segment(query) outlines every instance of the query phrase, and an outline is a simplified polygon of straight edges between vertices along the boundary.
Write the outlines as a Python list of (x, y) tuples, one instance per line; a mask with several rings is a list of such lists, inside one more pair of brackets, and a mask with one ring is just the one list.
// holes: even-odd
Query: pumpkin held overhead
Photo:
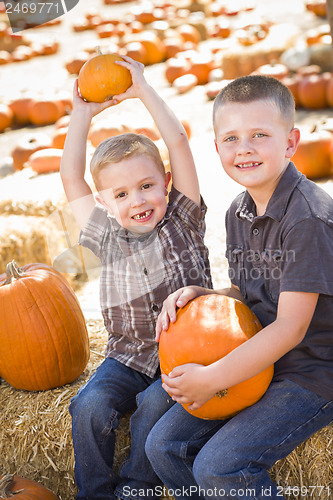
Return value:
[(125, 68), (119, 65), (115, 64), (115, 61), (120, 61), (124, 60), (120, 56), (113, 54), (102, 54), (93, 57), (86, 62), (81, 69), (78, 78), (78, 84), (82, 96), (86, 101), (93, 102), (103, 102), (109, 99), (114, 95), (120, 94), (126, 91), (132, 83), (130, 72)]

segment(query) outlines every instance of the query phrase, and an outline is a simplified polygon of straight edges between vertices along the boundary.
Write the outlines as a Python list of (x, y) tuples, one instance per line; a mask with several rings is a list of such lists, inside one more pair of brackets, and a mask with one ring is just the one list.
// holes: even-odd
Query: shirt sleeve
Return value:
[(181, 221), (192, 230), (200, 233), (203, 238), (205, 231), (205, 216), (207, 211), (207, 207), (202, 197), (200, 197), (200, 206), (187, 197), (172, 186), (169, 197), (168, 216), (173, 215), (178, 216)]
[(101, 258), (102, 251), (104, 243), (105, 237), (107, 231), (109, 226), (107, 214), (107, 211), (98, 206), (95, 206), (84, 228), (81, 230), (79, 238), (79, 244), (90, 249), (97, 257)]
[(282, 276), (280, 286), (280, 291), (295, 291), (313, 293), (319, 293), (333, 296), (333, 223), (332, 226), (319, 219), (307, 219), (295, 225), (287, 234), (284, 247), (282, 267)]

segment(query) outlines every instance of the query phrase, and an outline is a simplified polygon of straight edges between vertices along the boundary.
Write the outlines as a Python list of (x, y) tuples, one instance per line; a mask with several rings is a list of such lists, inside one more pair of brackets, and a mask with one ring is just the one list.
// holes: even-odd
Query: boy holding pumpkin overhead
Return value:
[[(206, 206), (200, 196), (197, 175), (186, 132), (176, 117), (143, 76), (143, 65), (125, 56), (124, 61), (117, 63), (131, 71), (132, 85), (125, 93), (115, 96), (106, 103), (86, 102), (79, 96), (77, 82), (74, 88), (74, 105), (61, 164), (61, 176), (66, 194), (81, 230), (80, 243), (93, 251), (101, 261), (100, 296), (102, 313), (109, 338), (106, 349), (106, 358), (89, 380), (72, 400), (70, 407), (75, 458), (75, 477), (79, 492), (76, 499), (113, 499), (119, 492), (115, 489), (119, 480), (113, 470), (115, 432), (121, 416), (127, 411), (135, 408), (137, 395), (160, 377), (157, 346), (154, 339), (156, 321), (164, 299), (179, 287), (191, 284), (212, 287), (207, 249), (204, 244)], [(139, 98), (152, 116), (168, 149), (173, 182), (168, 203), (166, 197), (171, 174), (165, 173), (163, 163), (156, 145), (145, 136), (130, 133), (108, 138), (98, 146), (91, 161), (91, 171), (98, 192), (95, 197), (84, 178), (86, 158), (86, 141), (92, 117), (109, 106), (134, 97)], [(124, 484), (131, 480), (141, 489), (152, 483), (161, 484), (151, 468), (144, 451), (145, 435), (138, 428), (132, 437), (132, 454), (120, 473)]]
[[(300, 139), (300, 132), (294, 125), (294, 101), (288, 89), (274, 78), (251, 75), (234, 80), (221, 91), (214, 103), (213, 120), (216, 146), (223, 168), (231, 178), (246, 188), (232, 203), (226, 214), (227, 254), (230, 270), (231, 288), (219, 292), (192, 285), (175, 292), (165, 301), (157, 323), (157, 338), (176, 317), (176, 310), (197, 296), (214, 293), (230, 295), (245, 302), (260, 320), (263, 330), (216, 362), (206, 366), (191, 363), (176, 367), (163, 380), (163, 387), (176, 402), (155, 424), (146, 441), (146, 452), (156, 473), (167, 487), (179, 493), (178, 498), (239, 498), (283, 498), (284, 488), (275, 486), (268, 472), (276, 461), (286, 456), (302, 442), (333, 419), (333, 200), (328, 194), (297, 171), (291, 160)], [(273, 380), (265, 394), (258, 402), (226, 420), (202, 420), (186, 412), (181, 404), (190, 404), (190, 410), (198, 409), (216, 394), (256, 375), (274, 363), (275, 369)], [(145, 416), (144, 407), (154, 405), (155, 417), (166, 409), (159, 400), (162, 391), (158, 382), (146, 390), (138, 410)]]

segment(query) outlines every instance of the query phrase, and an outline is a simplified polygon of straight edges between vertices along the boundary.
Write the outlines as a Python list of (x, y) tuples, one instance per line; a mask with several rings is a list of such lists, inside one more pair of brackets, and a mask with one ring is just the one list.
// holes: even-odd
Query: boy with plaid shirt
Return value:
[[(123, 413), (136, 407), (136, 396), (159, 377), (158, 349), (154, 339), (156, 321), (165, 298), (180, 287), (192, 284), (212, 288), (207, 249), (204, 244), (206, 206), (201, 198), (195, 167), (185, 130), (166, 104), (147, 83), (143, 75), (143, 65), (125, 56), (125, 62), (118, 62), (131, 72), (133, 84), (126, 92), (105, 103), (87, 103), (81, 99), (76, 83), (74, 90), (74, 106), (61, 165), (61, 175), (65, 191), (76, 219), (81, 228), (80, 244), (90, 248), (101, 260), (100, 296), (103, 318), (109, 335), (105, 359), (87, 383), (72, 400), (70, 407), (75, 458), (75, 477), (79, 492), (76, 499), (111, 499), (122, 492), (115, 490), (118, 480), (112, 469), (116, 428)], [(107, 107), (132, 97), (138, 97), (150, 112), (168, 149), (173, 182), (168, 203), (166, 197), (171, 174), (165, 170), (156, 145), (144, 135), (128, 134), (109, 138), (98, 146), (91, 161), (91, 171), (98, 192), (95, 198), (84, 178), (85, 164), (85, 144), (92, 117)], [(125, 483), (134, 481), (138, 489), (162, 484), (152, 470), (144, 453), (144, 434), (139, 427), (132, 435), (131, 455), (121, 473)]]

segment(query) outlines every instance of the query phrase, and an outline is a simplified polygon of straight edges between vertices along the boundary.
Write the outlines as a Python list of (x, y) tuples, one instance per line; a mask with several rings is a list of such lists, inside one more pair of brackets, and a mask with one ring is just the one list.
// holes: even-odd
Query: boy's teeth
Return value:
[(134, 215), (133, 218), (137, 220), (142, 219), (149, 216), (152, 212), (152, 210), (149, 210), (145, 212), (140, 214)]
[(256, 166), (260, 165), (259, 164), (259, 162), (251, 162), (253, 163), (239, 164), (238, 163), (238, 167), (243, 168), (251, 167)]

